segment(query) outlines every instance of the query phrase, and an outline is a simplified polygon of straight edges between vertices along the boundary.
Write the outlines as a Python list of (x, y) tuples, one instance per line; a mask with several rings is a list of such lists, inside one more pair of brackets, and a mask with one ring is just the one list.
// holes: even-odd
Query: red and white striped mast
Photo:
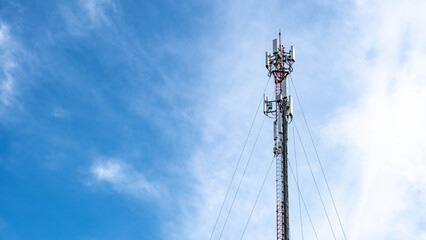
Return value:
[(288, 137), (288, 125), (292, 120), (293, 116), (292, 109), (292, 100), (287, 91), (287, 77), (293, 70), (292, 65), (295, 61), (295, 53), (293, 45), (286, 53), (285, 47), (281, 44), (281, 31), (279, 34), (279, 40), (273, 39), (273, 50), (272, 54), (266, 52), (266, 67), (268, 70), (268, 75), (270, 78), (273, 74), (275, 81), (275, 100), (268, 101), (268, 97), (264, 95), (264, 114), (274, 119), (274, 155), (276, 159), (276, 202), (277, 224), (277, 240), (289, 240), (289, 207), (288, 184), (288, 149), (287, 145)]

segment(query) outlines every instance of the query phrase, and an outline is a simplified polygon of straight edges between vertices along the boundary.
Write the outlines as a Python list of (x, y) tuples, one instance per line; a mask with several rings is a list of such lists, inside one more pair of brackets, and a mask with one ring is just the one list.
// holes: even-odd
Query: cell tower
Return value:
[(273, 50), (272, 54), (266, 52), (266, 67), (268, 70), (268, 75), (270, 78), (273, 74), (275, 81), (275, 100), (268, 101), (268, 97), (264, 94), (264, 114), (269, 117), (274, 119), (274, 140), (275, 144), (273, 149), (276, 160), (276, 191), (277, 235), (277, 240), (289, 240), (289, 207), (288, 184), (288, 149), (287, 145), (288, 137), (288, 125), (292, 120), (293, 116), (292, 103), (292, 98), (288, 95), (287, 88), (287, 77), (293, 70), (292, 65), (295, 61), (295, 51), (292, 45), (287, 53), (284, 46), (281, 43), (281, 31), (279, 34), (279, 40), (273, 39)]

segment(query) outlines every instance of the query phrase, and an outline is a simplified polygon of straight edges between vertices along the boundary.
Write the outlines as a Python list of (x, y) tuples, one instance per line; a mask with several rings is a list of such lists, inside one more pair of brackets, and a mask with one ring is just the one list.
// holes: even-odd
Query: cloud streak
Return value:
[(84, 36), (88, 31), (93, 30), (102, 26), (111, 24), (110, 19), (109, 12), (115, 12), (116, 8), (115, 3), (111, 0), (89, 0), (87, 1), (80, 1), (75, 4), (71, 3), (67, 5), (61, 7), (61, 13), (65, 21), (69, 33), (75, 36)]
[(95, 26), (100, 24), (103, 23), (108, 23), (108, 16), (107, 18), (105, 11), (109, 8), (113, 8), (114, 10), (114, 5), (113, 1), (109, 0), (88, 0), (86, 1), (80, 1), (80, 5), (82, 6), (90, 20), (91, 24)]
[(15, 80), (13, 76), (13, 72), (17, 65), (15, 58), (15, 56), (17, 49), (17, 45), (12, 38), (10, 34), (10, 30), (8, 26), (2, 22), (0, 22), (0, 84), (0, 101), (3, 106), (10, 106), (12, 102), (15, 89)]
[(157, 185), (151, 182), (149, 182), (143, 174), (130, 165), (120, 160), (116, 159), (106, 159), (104, 160), (98, 160), (91, 166), (90, 171), (93, 180), (91, 183), (92, 186), (98, 184), (104, 183), (111, 187), (115, 191), (121, 194), (139, 198), (143, 198), (148, 196), (152, 197), (157, 197), (161, 194)]
[(360, 89), (364, 94), (353, 105), (344, 107), (338, 115), (336, 121), (332, 121), (328, 128), (330, 133), (329, 137), (344, 148), (350, 161), (346, 168), (350, 180), (358, 178), (350, 172), (351, 168), (359, 169), (360, 178), (357, 182), (357, 193), (352, 200), (355, 207), (350, 214), (351, 232), (350, 239), (424, 239), (426, 235), (426, 228), (421, 226), (426, 212), (424, 202), (426, 198), (426, 145), (425, 128), (426, 114), (422, 109), (426, 109), (426, 71), (423, 64), (426, 60), (426, 34), (420, 30), (426, 28), (426, 21), (422, 13), (426, 8), (426, 4), (421, 1), (413, 1), (402, 4), (394, 1), (385, 4), (379, 1), (367, 3), (359, 2), (356, 19), (366, 19), (360, 23), (362, 28), (360, 44), (353, 45), (360, 51), (362, 56), (359, 60), (362, 80), (354, 81), (365, 86)]

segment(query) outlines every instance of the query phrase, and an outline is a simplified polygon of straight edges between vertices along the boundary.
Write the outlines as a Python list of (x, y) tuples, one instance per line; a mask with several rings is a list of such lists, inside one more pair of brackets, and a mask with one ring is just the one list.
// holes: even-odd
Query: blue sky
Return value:
[[(293, 76), (349, 239), (424, 239), (426, 235), (426, 178), (425, 112), (426, 92), (424, 63), (426, 59), (425, 2), (412, 0), (402, 4), (397, 1), (331, 1), (325, 0), (295, 1), (137, 1), (89, 0), (85, 1), (0, 1), (0, 239), (208, 239), (267, 79), (263, 53), (271, 48), (271, 42), (281, 28), (285, 45), (296, 45), (297, 60)], [(222, 239), (239, 239), (272, 155), (272, 123), (267, 118)], [(271, 171), (244, 239), (275, 238), (275, 179)], [(300, 148), (298, 149), (301, 188), (321, 240), (332, 238)], [(292, 237), (300, 238), (296, 187), (290, 178)], [(245, 163), (263, 118), (258, 117), (243, 157)], [(295, 117), (307, 147), (309, 142), (299, 107), (295, 106)], [(304, 238), (314, 237), (304, 215)], [(334, 214), (331, 219), (339, 240), (343, 239)], [(328, 211), (333, 211), (330, 199), (325, 198)], [(314, 172), (320, 180), (319, 166), (314, 166)], [(309, 147), (308, 154), (314, 162), (314, 151)], [(266, 92), (272, 96), (272, 80)], [(325, 193), (324, 181), (319, 188)]]

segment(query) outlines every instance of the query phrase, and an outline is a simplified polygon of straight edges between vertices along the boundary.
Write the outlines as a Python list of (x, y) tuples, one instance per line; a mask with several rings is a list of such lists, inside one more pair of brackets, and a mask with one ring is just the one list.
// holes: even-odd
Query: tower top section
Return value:
[(268, 70), (268, 76), (274, 75), (276, 83), (280, 82), (288, 76), (293, 70), (292, 65), (295, 61), (295, 51), (294, 46), (290, 46), (289, 50), (287, 52), (285, 48), (281, 43), (281, 32), (279, 35), (279, 39), (274, 39), (272, 42), (272, 53), (266, 52), (265, 56), (265, 65)]

